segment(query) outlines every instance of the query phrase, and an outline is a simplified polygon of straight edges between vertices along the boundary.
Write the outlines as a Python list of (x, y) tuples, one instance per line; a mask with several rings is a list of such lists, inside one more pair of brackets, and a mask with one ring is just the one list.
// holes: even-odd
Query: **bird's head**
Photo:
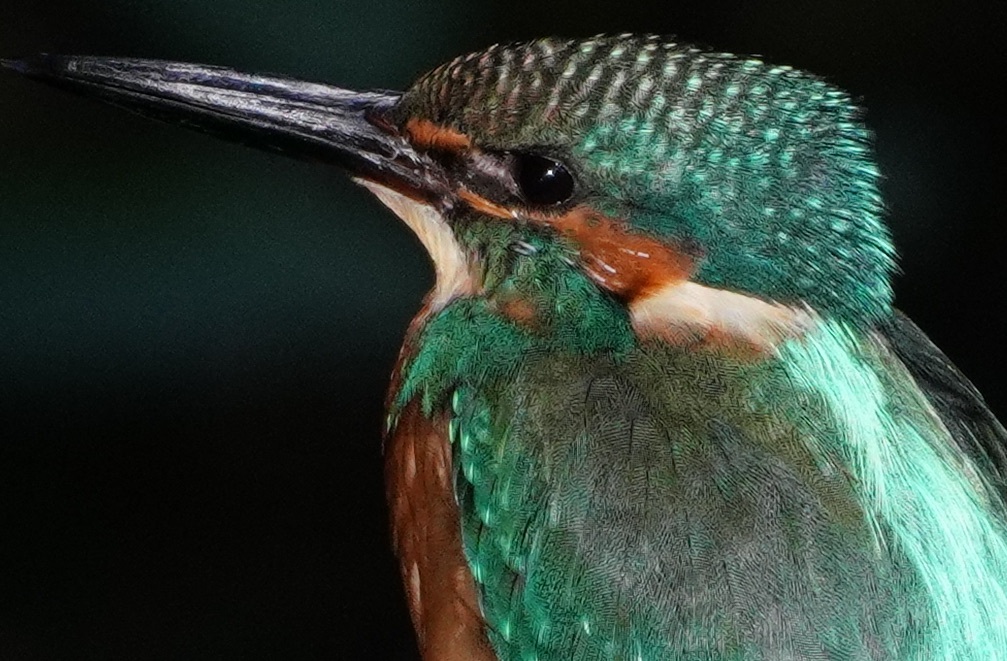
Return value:
[(406, 93), (356, 92), (269, 76), (248, 76), (221, 68), (153, 61), (49, 56), (7, 63), (9, 67), (131, 107), (268, 148), (333, 161), (345, 167), (411, 226), (432, 256), (439, 277), (430, 305), (440, 308), (456, 297), (477, 296), (497, 300), (503, 313), (526, 324), (561, 313), (565, 296), (595, 297), (624, 312), (638, 331), (673, 338), (717, 335), (763, 345), (799, 328), (808, 311), (866, 325), (890, 311), (893, 250), (883, 219), (869, 135), (848, 95), (813, 75), (758, 60), (705, 52), (658, 37), (624, 35), (583, 40), (548, 39), (494, 47), (455, 59), (423, 76)]

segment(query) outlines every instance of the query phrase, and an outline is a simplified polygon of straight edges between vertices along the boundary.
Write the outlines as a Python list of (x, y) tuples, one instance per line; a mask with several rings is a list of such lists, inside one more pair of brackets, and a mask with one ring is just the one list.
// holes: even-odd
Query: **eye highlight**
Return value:
[(533, 153), (519, 152), (514, 154), (514, 177), (521, 195), (528, 204), (543, 206), (551, 206), (563, 203), (570, 199), (574, 193), (575, 183), (572, 175), (563, 163), (555, 159)]

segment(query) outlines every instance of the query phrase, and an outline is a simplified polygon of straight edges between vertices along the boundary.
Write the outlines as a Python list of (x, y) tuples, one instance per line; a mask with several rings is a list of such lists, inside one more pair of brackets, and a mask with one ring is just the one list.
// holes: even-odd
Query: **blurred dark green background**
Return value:
[[(2, 74), (0, 96), (0, 659), (116, 658), (414, 659), (415, 653), (385, 529), (379, 437), (383, 392), (403, 331), (432, 278), (418, 245), (390, 214), (333, 170), (266, 155), (159, 124)], [(725, 50), (754, 53), (824, 74), (863, 99), (874, 130), (905, 274), (898, 282), (899, 302), (977, 383), (1001, 417), (1007, 416), (1002, 211), (993, 128), (1003, 120), (993, 101), (1003, 81), (1001, 47), (982, 36), (996, 18), (961, 1), (938, 4), (853, 0), (754, 2), (416, 1), (398, 3), (235, 0), (94, 0), (87, 2), (6, 2), (0, 22), (0, 56), (41, 51), (144, 56), (223, 64), (361, 87), (404, 88), (416, 74), (456, 54), (500, 41), (554, 34), (575, 36), (623, 30), (665, 32)]]

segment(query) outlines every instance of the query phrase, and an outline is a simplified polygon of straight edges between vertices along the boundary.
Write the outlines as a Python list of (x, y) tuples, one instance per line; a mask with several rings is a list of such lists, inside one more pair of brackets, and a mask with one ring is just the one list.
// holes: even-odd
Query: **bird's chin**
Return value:
[(355, 177), (354, 181), (366, 188), (401, 219), (419, 239), (433, 262), (436, 278), (434, 289), (427, 301), (428, 311), (440, 310), (449, 302), (458, 296), (475, 293), (478, 288), (471, 263), (455, 236), (443, 214), (433, 205), (390, 187), (362, 177)]

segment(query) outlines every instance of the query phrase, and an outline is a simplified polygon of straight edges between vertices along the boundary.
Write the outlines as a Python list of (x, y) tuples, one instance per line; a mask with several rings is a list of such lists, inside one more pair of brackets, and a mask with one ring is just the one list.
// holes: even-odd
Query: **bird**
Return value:
[(339, 166), (403, 220), (429, 254), (436, 279), (406, 335), (386, 399), (384, 446), (392, 541), (423, 661), (933, 661), (1007, 661), (1007, 433), (972, 384), (892, 301), (896, 254), (886, 222), (871, 134), (849, 94), (814, 74), (748, 57), (714, 52), (659, 35), (620, 34), (505, 43), (461, 56), (423, 75), (405, 92), (359, 91), (215, 66), (129, 58), (45, 55), (1, 62), (6, 69), (152, 116), (260, 148)]

